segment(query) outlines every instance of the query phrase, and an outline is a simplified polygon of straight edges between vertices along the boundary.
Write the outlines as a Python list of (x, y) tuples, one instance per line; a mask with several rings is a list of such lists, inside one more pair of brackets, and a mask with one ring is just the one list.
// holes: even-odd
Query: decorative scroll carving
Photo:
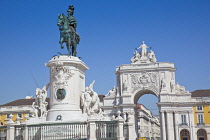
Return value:
[(158, 78), (159, 79), (158, 73), (156, 72), (147, 72), (143, 71), (139, 73), (134, 73), (130, 74), (131, 82), (131, 91), (133, 92), (139, 89), (151, 88), (157, 91), (158, 91), (159, 82)]
[(74, 74), (72, 74), (70, 69), (67, 67), (63, 66), (63, 63), (59, 62), (57, 62), (55, 67), (52, 67), (51, 71), (52, 77), (55, 81), (54, 84), (54, 88), (56, 89), (61, 88), (65, 88), (63, 87), (67, 86), (67, 80), (71, 79), (69, 78)]

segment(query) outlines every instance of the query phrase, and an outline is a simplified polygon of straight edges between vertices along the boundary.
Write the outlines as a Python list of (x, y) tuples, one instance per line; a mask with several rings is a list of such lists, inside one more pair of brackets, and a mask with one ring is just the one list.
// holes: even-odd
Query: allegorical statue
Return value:
[(97, 114), (101, 114), (102, 112), (100, 100), (97, 93), (93, 90), (93, 86), (95, 82), (94, 80), (89, 86), (90, 87), (86, 87), (85, 89), (86, 90), (82, 92), (81, 97), (81, 105), (83, 113), (84, 114), (90, 115)]
[(35, 112), (36, 117), (46, 117), (47, 109), (47, 107), (48, 103), (46, 102), (47, 92), (48, 86), (49, 88), (49, 83), (41, 89), (39, 88), (36, 89), (36, 95), (35, 102), (32, 103), (32, 107), (34, 110), (34, 114)]
[(77, 44), (79, 44), (80, 40), (80, 38), (78, 34), (76, 32), (77, 22), (73, 15), (74, 13), (74, 9), (73, 5), (70, 5), (67, 11), (68, 15), (68, 17), (67, 17), (63, 14), (58, 15), (58, 19), (57, 24), (59, 28), (60, 32), (60, 40), (59, 42), (62, 49), (64, 48), (63, 45), (63, 43), (65, 43), (68, 51), (68, 55), (75, 56), (76, 56), (77, 52), (76, 53)]

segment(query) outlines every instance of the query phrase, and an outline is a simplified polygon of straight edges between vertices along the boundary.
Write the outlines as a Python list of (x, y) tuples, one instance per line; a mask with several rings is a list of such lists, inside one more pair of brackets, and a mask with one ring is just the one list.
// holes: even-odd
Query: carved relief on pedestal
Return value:
[(139, 89), (151, 88), (158, 91), (157, 88), (158, 90), (159, 82), (159, 77), (157, 72), (147, 72), (143, 71), (139, 73), (132, 73), (130, 74), (131, 80), (131, 91), (133, 92)]
[(56, 96), (56, 97), (58, 100), (62, 100), (64, 99), (66, 94), (66, 89), (64, 88), (68, 85), (68, 81), (73, 74), (72, 74), (70, 69), (67, 67), (63, 66), (63, 63), (62, 62), (58, 62), (57, 64), (56, 62), (56, 66), (51, 68), (51, 76), (54, 82), (53, 81), (53, 86)]

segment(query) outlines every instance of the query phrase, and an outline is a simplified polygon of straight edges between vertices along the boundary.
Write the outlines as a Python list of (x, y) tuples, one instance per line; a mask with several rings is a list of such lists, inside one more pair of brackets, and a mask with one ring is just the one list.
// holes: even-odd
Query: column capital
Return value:
[(191, 110), (186, 111), (189, 113), (190, 113), (194, 112)]
[(165, 110), (160, 110), (159, 112), (161, 113), (165, 113)]
[(178, 111), (174, 111), (174, 113), (178, 114), (180, 112)]
[(167, 113), (173, 113), (173, 111), (169, 110), (164, 111)]

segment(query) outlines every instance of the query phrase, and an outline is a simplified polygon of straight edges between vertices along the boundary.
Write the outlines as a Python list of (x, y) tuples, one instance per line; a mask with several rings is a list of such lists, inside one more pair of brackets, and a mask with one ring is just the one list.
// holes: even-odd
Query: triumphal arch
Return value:
[[(145, 94), (151, 94), (155, 95), (158, 99), (158, 104), (160, 114), (161, 130), (161, 140), (174, 140), (179, 139), (179, 132), (177, 123), (179, 118), (179, 114), (184, 112), (190, 115), (189, 119), (193, 118), (192, 115), (192, 107), (191, 94), (182, 86), (175, 82), (175, 73), (176, 69), (173, 63), (165, 62), (157, 62), (155, 54), (151, 49), (149, 52), (149, 47), (143, 42), (141, 46), (134, 51), (134, 55), (131, 59), (131, 64), (127, 64), (116, 67), (116, 73), (115, 71), (117, 81), (116, 86), (108, 93), (104, 99), (104, 105), (103, 110), (108, 114), (115, 114), (116, 110), (120, 110), (124, 119), (130, 123), (130, 129), (133, 130), (133, 138), (140, 137), (140, 132), (138, 132), (136, 124), (137, 124), (136, 104), (141, 96)], [(190, 133), (193, 135), (193, 132)]]

